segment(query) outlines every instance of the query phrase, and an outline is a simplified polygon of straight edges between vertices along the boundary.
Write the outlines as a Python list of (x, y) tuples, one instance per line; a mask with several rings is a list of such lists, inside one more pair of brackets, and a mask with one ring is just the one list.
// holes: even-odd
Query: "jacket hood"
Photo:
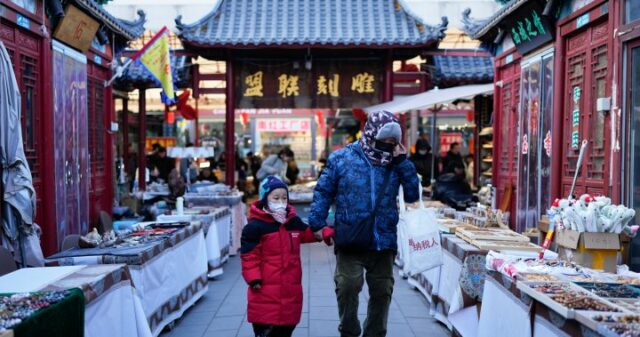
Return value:
[[(255, 201), (251, 206), (249, 216), (249, 220), (255, 220), (262, 221), (268, 223), (274, 223), (276, 222), (272, 215), (264, 211), (265, 206), (262, 201)], [(286, 224), (292, 219), (297, 216), (295, 209), (291, 205), (287, 205), (287, 213)]]

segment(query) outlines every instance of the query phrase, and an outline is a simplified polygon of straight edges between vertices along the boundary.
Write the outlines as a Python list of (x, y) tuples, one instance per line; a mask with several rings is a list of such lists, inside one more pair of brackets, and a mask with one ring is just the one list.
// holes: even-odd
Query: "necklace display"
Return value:
[(0, 332), (10, 329), (19, 324), (24, 320), (34, 314), (39, 310), (50, 306), (63, 300), (70, 293), (67, 291), (57, 291), (55, 292), (28, 293), (0, 296)]

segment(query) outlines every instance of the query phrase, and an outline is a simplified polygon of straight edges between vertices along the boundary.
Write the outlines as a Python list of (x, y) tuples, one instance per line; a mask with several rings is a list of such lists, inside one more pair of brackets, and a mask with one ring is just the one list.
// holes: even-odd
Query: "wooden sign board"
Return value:
[(94, 19), (74, 6), (71, 5), (66, 8), (64, 19), (59, 23), (54, 32), (54, 38), (55, 38), (79, 50), (84, 53), (88, 51), (95, 36), (100, 26), (99, 22)]

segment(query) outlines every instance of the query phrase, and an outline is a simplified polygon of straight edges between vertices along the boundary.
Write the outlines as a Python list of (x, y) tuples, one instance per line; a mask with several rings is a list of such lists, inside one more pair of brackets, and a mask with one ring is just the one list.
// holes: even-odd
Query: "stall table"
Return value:
[(187, 193), (184, 195), (185, 203), (191, 207), (202, 207), (225, 206), (231, 207), (231, 219), (232, 223), (231, 232), (230, 256), (235, 256), (240, 248), (240, 244), (242, 231), (247, 222), (246, 212), (247, 213), (246, 205), (242, 201), (243, 193), (239, 192), (237, 193), (223, 195), (217, 194), (195, 193)]
[(574, 319), (566, 319), (549, 308), (521, 291), (516, 286), (516, 281), (507, 276), (494, 271), (489, 271), (486, 279), (477, 337), (505, 336), (522, 337), (554, 337), (561, 336), (584, 337), (599, 336), (601, 335)]
[[(0, 293), (16, 293), (42, 291), (58, 291), (70, 289), (79, 289), (84, 312), (84, 336), (89, 337), (135, 336), (142, 337), (151, 337), (151, 332), (144, 314), (139, 296), (133, 286), (130, 273), (126, 265), (111, 265), (71, 266), (60, 267), (26, 268), (0, 277)], [(66, 317), (58, 317), (59, 320), (74, 321)], [(53, 336), (54, 331), (50, 331), (45, 335)], [(16, 336), (20, 336), (19, 329), (16, 329)], [(55, 310), (66, 311), (59, 308)]]
[(209, 279), (223, 274), (223, 264), (228, 260), (229, 256), (231, 237), (231, 209), (227, 206), (221, 207), (196, 207), (184, 209), (183, 215), (178, 215), (177, 211), (173, 210), (171, 215), (159, 215), (156, 219), (160, 222), (167, 222), (198, 221), (202, 222), (204, 231), (207, 251)]
[(186, 227), (180, 229), (167, 238), (139, 245), (135, 247), (119, 248), (90, 248), (86, 249), (74, 248), (54, 255), (48, 258), (47, 265), (60, 266), (114, 264), (127, 264), (129, 268), (133, 282), (141, 298), (143, 310), (149, 324), (153, 336), (158, 336), (163, 328), (178, 318), (201, 297), (205, 294), (208, 288), (207, 267), (207, 253), (204, 235), (201, 223), (194, 223)]
[(478, 325), (478, 312), (477, 304), (482, 301), (483, 290), (486, 273), (485, 264), (487, 251), (481, 250), (454, 235), (442, 234), (441, 239), (443, 250), (443, 265), (432, 269), (410, 278), (408, 282), (419, 290), (431, 304), (430, 309), (431, 315), (452, 330), (463, 336), (471, 335)]

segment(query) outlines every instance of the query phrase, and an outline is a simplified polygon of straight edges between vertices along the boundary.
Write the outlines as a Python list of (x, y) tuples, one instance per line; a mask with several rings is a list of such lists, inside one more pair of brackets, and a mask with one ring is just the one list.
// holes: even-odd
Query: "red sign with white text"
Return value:
[(256, 130), (260, 132), (307, 132), (311, 131), (311, 121), (308, 119), (261, 119), (257, 121)]
[(443, 132), (441, 133), (440, 134), (440, 151), (442, 155), (445, 155), (449, 150), (451, 144), (454, 143), (462, 144), (463, 140), (462, 135), (462, 133), (456, 132)]

